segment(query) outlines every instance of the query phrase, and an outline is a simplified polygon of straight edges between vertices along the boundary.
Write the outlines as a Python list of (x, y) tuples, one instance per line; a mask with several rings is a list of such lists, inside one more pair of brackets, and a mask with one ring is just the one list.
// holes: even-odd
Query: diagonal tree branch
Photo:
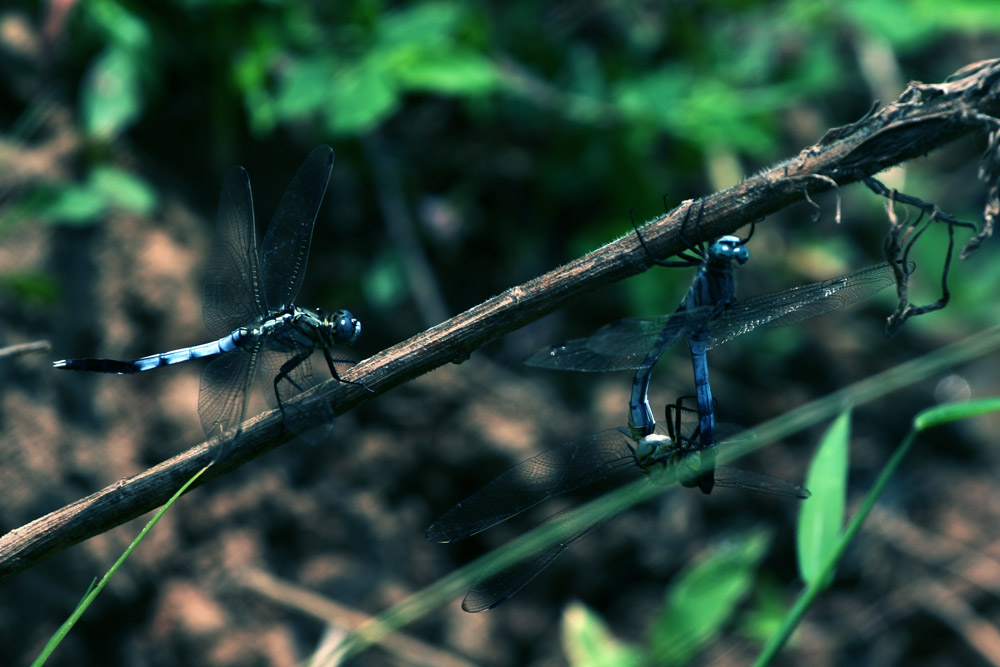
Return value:
[[(940, 84), (911, 84), (897, 101), (849, 125), (829, 131), (816, 145), (736, 186), (705, 198), (701, 226), (705, 238), (720, 236), (818, 192), (856, 182), (886, 168), (928, 152), (980, 128), (993, 132), (1000, 123), (1000, 59), (971, 64)], [(600, 288), (646, 270), (651, 262), (635, 235), (631, 233), (580, 258), (499, 295), (413, 337), (364, 360), (343, 374), (344, 380), (363, 380), (372, 393), (358, 385), (329, 382), (299, 397), (300, 409), (287, 411), (284, 422), (275, 410), (246, 421), (237, 445), (226, 446), (220, 459), (198, 482), (202, 484), (277, 447), (317, 424), (324, 411), (308, 409), (320, 401), (332, 404), (340, 415), (384, 392), (443, 365), (464, 360), (477, 348)], [(182, 483), (220, 454), (219, 442), (204, 443), (154, 467), (53, 512), (0, 537), (0, 581), (7, 578), (53, 554), (160, 506)], [(656, 257), (668, 257), (685, 249), (679, 236), (680, 226), (692, 202), (688, 201), (643, 228), (644, 241)], [(996, 183), (988, 182), (984, 229), (973, 241), (978, 243), (990, 233), (998, 207)], [(995, 168), (983, 172), (995, 177)]]

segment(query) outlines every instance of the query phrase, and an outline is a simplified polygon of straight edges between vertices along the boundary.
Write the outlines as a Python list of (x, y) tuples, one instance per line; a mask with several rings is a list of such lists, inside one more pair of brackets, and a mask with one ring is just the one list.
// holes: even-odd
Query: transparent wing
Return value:
[(199, 413), (204, 430), (209, 438), (222, 434), (243, 422), (245, 415), (248, 391), (251, 385), (260, 347), (258, 343), (218, 356), (205, 366), (201, 377), (199, 397)]
[[(279, 395), (281, 408), (294, 418), (294, 411), (303, 409), (296, 405), (290, 404), (289, 400), (306, 390), (315, 386), (321, 382), (313, 375), (311, 360), (307, 357), (298, 364), (275, 386), (274, 380), (278, 376), (283, 365), (296, 356), (285, 351), (270, 349), (265, 348), (261, 355), (261, 370), (260, 379), (261, 388), (268, 403), (273, 409), (279, 406)], [(293, 430), (302, 440), (310, 444), (317, 444), (329, 435), (334, 419), (334, 412), (329, 404), (324, 403), (320, 407), (312, 406), (311, 410), (322, 410), (324, 417), (319, 426), (303, 431)], [(300, 424), (300, 419), (292, 418), (285, 421), (286, 424)]]
[(711, 336), (707, 347), (711, 348), (729, 341), (762, 325), (777, 326), (792, 324), (847, 306), (870, 296), (895, 282), (892, 266), (886, 264), (878, 264), (848, 275), (786, 290), (757, 296), (739, 302), (719, 315), (710, 325)]
[[(592, 532), (619, 514), (614, 513), (595, 522), (561, 542), (541, 551), (506, 569), (486, 573), (476, 581), (463, 600), (462, 607), (465, 611), (474, 613), (494, 608), (513, 596), (547, 567), (560, 555), (574, 543), (586, 537)], [(541, 526), (562, 520), (576, 509), (572, 508), (558, 512), (547, 519)]]
[(334, 158), (333, 150), (328, 146), (319, 146), (310, 152), (287, 188), (271, 220), (261, 246), (262, 282), (266, 304), (271, 308), (278, 308), (292, 304), (302, 284), (309, 253), (315, 219), (323, 199), (332, 169)]
[(248, 175), (242, 167), (233, 167), (224, 177), (219, 206), (214, 240), (208, 263), (203, 292), (203, 317), (207, 330), (215, 337), (222, 337), (240, 327), (256, 323), (266, 312), (259, 291), (258, 261), (251, 190)]
[(637, 369), (650, 364), (648, 357), (655, 350), (660, 354), (695, 330), (706, 325), (717, 309), (712, 305), (653, 318), (628, 318), (615, 321), (603, 326), (589, 338), (577, 339), (554, 345), (535, 353), (525, 361), (526, 365), (558, 370), (583, 371), (604, 371)]
[(804, 499), (810, 497), (810, 492), (802, 486), (783, 479), (762, 473), (720, 466), (715, 470), (715, 485), (724, 487), (748, 489), (782, 496)]
[(265, 344), (261, 357), (262, 372), (260, 378), (261, 388), (270, 407), (275, 408), (279, 406), (279, 397), (281, 404), (320, 383), (313, 374), (311, 360), (307, 358), (303, 360), (292, 369), (277, 385), (277, 394), (274, 380), (278, 376), (283, 365), (293, 359), (295, 355), (285, 350), (275, 349), (269, 349)]
[(425, 534), (428, 540), (443, 543), (459, 541), (484, 530), (524, 511), (547, 499), (608, 477), (622, 469), (631, 467), (639, 471), (629, 444), (630, 440), (623, 430), (610, 429), (550, 449), (509, 469), (445, 513), (427, 529)]
[(835, 310), (868, 297), (894, 283), (892, 268), (887, 263), (869, 267), (853, 274), (791, 289), (752, 297), (723, 310), (708, 305), (655, 318), (627, 318), (605, 325), (589, 338), (572, 340), (538, 351), (526, 360), (527, 365), (559, 370), (584, 371), (605, 371), (635, 369), (651, 366), (665, 350), (702, 328), (710, 332), (708, 349), (721, 345), (762, 325), (775, 326), (791, 324)]

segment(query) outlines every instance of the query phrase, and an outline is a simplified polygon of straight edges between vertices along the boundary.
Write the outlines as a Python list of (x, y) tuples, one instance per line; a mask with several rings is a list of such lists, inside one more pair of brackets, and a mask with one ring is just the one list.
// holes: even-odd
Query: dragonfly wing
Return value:
[(894, 283), (893, 268), (887, 264), (878, 264), (848, 275), (786, 290), (757, 296), (740, 302), (725, 311), (711, 323), (711, 336), (707, 347), (711, 348), (729, 341), (760, 326), (776, 326), (792, 324), (844, 307), (868, 297)]
[[(633, 370), (654, 363), (663, 352), (683, 338), (689, 330), (706, 321), (715, 308), (705, 307), (653, 318), (628, 318), (615, 321), (602, 327), (590, 337), (557, 344), (537, 352), (525, 361), (527, 365), (551, 369), (589, 372), (596, 371)], [(650, 352), (658, 351), (654, 359), (650, 360)]]
[(204, 430), (209, 438), (220, 435), (241, 424), (244, 420), (249, 387), (252, 381), (260, 347), (258, 343), (250, 346), (242, 347), (217, 357), (207, 364), (202, 373), (199, 396), (199, 413)]
[(715, 477), (715, 485), (723, 487), (748, 489), (776, 495), (805, 499), (811, 496), (810, 492), (802, 486), (783, 479), (762, 473), (720, 466), (716, 468)]
[(278, 308), (292, 304), (302, 284), (309, 253), (315, 220), (326, 191), (334, 160), (333, 150), (328, 146), (319, 146), (310, 152), (287, 188), (272, 218), (261, 245), (262, 285), (267, 304), (272, 308)]
[(234, 167), (227, 172), (224, 178), (217, 217), (217, 224), (203, 290), (203, 318), (207, 329), (214, 337), (222, 337), (240, 327), (252, 324), (267, 312), (259, 293), (259, 274), (251, 190), (247, 172), (241, 167)]
[[(261, 357), (262, 372), (260, 376), (261, 388), (268, 403), (273, 408), (281, 406), (284, 412), (302, 410), (299, 406), (287, 403), (289, 400), (306, 390), (319, 384), (319, 380), (314, 376), (310, 357), (303, 359), (292, 367), (290, 371), (275, 385), (275, 381), (285, 364), (294, 363), (296, 356), (284, 350), (268, 349), (265, 344)], [(323, 410), (324, 417), (318, 426), (300, 432), (293, 429), (300, 438), (310, 444), (317, 444), (329, 435), (334, 419), (333, 408), (327, 403), (323, 403), (318, 406), (311, 406), (310, 411)], [(288, 419), (285, 423), (299, 424), (301, 419)]]
[(261, 388), (270, 407), (275, 408), (301, 393), (319, 384), (319, 380), (313, 375), (311, 359), (307, 358), (291, 367), (276, 387), (275, 380), (286, 364), (293, 363), (296, 355), (284, 349), (273, 349), (264, 344), (260, 362), (262, 370), (260, 381)]
[[(586, 537), (592, 532), (619, 514), (615, 513), (594, 522), (561, 542), (542, 550), (507, 568), (497, 571), (488, 572), (479, 578), (463, 599), (462, 609), (472, 613), (484, 611), (494, 608), (513, 596), (547, 567), (560, 555), (574, 543)], [(561, 520), (576, 508), (569, 508), (552, 515), (542, 525), (549, 524)]]
[(609, 477), (623, 468), (633, 467), (638, 471), (628, 437), (622, 430), (610, 429), (550, 449), (511, 468), (446, 512), (425, 531), (428, 540), (441, 543), (456, 542), (487, 529), (528, 509), (547, 499)]

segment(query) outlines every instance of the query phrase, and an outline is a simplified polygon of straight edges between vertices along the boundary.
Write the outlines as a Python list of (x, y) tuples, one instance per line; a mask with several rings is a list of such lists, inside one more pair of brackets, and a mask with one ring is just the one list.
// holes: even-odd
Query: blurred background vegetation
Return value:
[[(814, 143), (827, 129), (859, 119), (875, 100), (893, 101), (911, 79), (936, 83), (970, 62), (998, 56), (1000, 10), (989, 0), (912, 0), (494, 3), (357, 1), (328, 3), (189, 0), (170, 3), (12, 1), (0, 12), (0, 344), (51, 339), (55, 356), (135, 357), (202, 341), (200, 285), (222, 172), (234, 163), (250, 171), (260, 230), (301, 160), (318, 143), (333, 145), (337, 162), (316, 230), (301, 305), (351, 309), (364, 322), (360, 359), (617, 237), (681, 201), (719, 190)], [(656, 270), (608, 289), (489, 346), (463, 365), (434, 372), (340, 419), (328, 447), (290, 447), (188, 497), (74, 634), (55, 664), (291, 664), (308, 655), (323, 633), (319, 624), (223, 582), (242, 568), (260, 568), (373, 614), (514, 534), (513, 530), (452, 548), (424, 544), (422, 530), (440, 513), (513, 463), (556, 443), (624, 423), (628, 377), (559, 377), (519, 367), (525, 356), (556, 339), (584, 335), (613, 318), (671, 311), (691, 277), (684, 271)], [(477, 663), (556, 664), (574, 652), (559, 645), (562, 606), (579, 596), (629, 641), (642, 641), (670, 577), (739, 529), (764, 521), (776, 531), (753, 600), (720, 640), (682, 659), (743, 664), (794, 586), (792, 505), (721, 492), (708, 498), (677, 492), (661, 505), (631, 512), (504, 608), (478, 617), (451, 608), (425, 618), (412, 632)], [(199, 367), (171, 369), (136, 378), (56, 376), (45, 354), (4, 362), (0, 446), (3, 530), (9, 530), (201, 441), (196, 405)], [(721, 419), (749, 424), (992, 324), (999, 264), (989, 243), (974, 259), (955, 268), (950, 308), (915, 321), (890, 344), (879, 333), (892, 298), (790, 330), (760, 333), (712, 355)], [(900, 592), (929, 575), (927, 565), (893, 540), (870, 538), (786, 659), (821, 664), (972, 664), (981, 659), (960, 626)], [(860, 188), (847, 188), (842, 225), (833, 224), (834, 197), (821, 198), (821, 216), (803, 204), (759, 224), (740, 283), (744, 295), (829, 277), (878, 261), (885, 224), (882, 202)], [(918, 465), (893, 500), (891, 519), (993, 553), (1000, 494), (987, 482), (999, 461), (982, 431), (949, 431), (923, 449), (935, 466)], [(136, 530), (133, 524), (94, 539), (0, 586), (0, 663), (24, 663)], [(852, 478), (864, 485), (919, 408), (947, 398), (997, 393), (995, 359), (858, 412)], [(966, 219), (980, 220), (985, 188), (975, 178), (982, 137), (964, 140), (884, 176), (888, 182)], [(800, 480), (814, 437), (760, 454), (748, 465)], [(918, 249), (918, 301), (935, 299), (945, 232), (932, 229)], [(657, 371), (656, 401), (691, 392), (689, 363), (675, 354)], [(974, 586), (967, 599), (988, 620), (1000, 616), (997, 601)], [(373, 651), (366, 665), (393, 660)]]

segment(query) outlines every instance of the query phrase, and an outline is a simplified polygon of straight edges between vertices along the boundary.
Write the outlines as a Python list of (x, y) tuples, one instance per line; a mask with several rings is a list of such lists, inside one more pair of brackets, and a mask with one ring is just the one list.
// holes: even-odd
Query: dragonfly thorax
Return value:
[(339, 310), (331, 315), (320, 309), (314, 310), (293, 306), (288, 306), (273, 313), (259, 329), (260, 333), (269, 336), (273, 344), (291, 349), (302, 346), (311, 345), (329, 348), (335, 345), (350, 345), (361, 333), (361, 324), (348, 310)]

